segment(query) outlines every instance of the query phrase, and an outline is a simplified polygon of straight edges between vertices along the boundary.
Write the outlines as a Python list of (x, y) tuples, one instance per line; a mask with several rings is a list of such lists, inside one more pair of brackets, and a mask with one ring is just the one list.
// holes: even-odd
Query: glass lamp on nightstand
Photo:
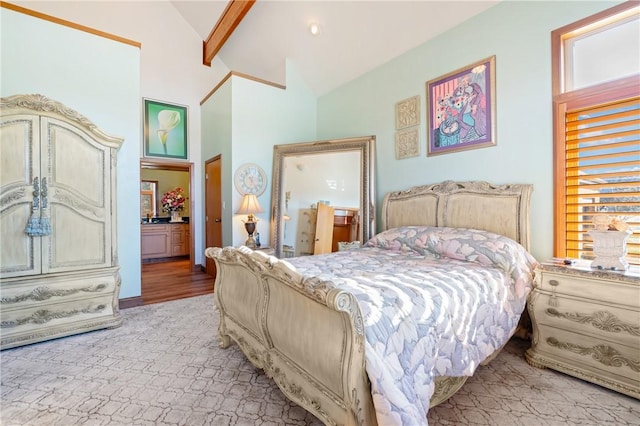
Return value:
[(244, 245), (254, 250), (257, 247), (254, 235), (256, 229), (257, 219), (254, 214), (264, 212), (260, 205), (255, 194), (245, 194), (240, 207), (236, 213), (239, 214), (247, 214), (248, 216), (247, 221), (243, 221), (248, 234), (248, 238)]

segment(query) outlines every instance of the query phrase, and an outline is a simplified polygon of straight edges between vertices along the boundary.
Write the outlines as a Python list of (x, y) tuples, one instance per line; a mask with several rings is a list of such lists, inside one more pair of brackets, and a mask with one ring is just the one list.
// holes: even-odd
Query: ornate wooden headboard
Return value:
[(382, 224), (383, 230), (405, 225), (421, 225), (480, 229), (507, 236), (518, 242), (528, 250), (530, 249), (530, 203), (533, 186), (529, 184), (515, 184), (495, 185), (481, 181), (471, 181), (463, 182), (445, 181), (440, 183), (414, 187), (408, 190), (386, 193), (382, 205)]

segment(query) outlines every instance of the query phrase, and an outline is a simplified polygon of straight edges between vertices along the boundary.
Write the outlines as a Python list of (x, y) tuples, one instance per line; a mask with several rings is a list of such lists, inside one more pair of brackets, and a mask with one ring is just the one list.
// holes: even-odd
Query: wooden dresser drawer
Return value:
[(535, 295), (536, 300), (532, 301), (534, 306), (536, 323), (540, 326), (549, 326), (599, 338), (636, 348), (640, 358), (640, 309), (614, 305), (598, 304), (564, 296), (553, 295), (548, 292), (541, 291)]
[(586, 300), (591, 300), (597, 303), (606, 303), (631, 306), (632, 305), (638, 306), (640, 299), (640, 282), (635, 283), (610, 279), (595, 279), (579, 276), (544, 271), (541, 276), (537, 276), (537, 284), (540, 290), (552, 293), (561, 294), (567, 296), (577, 297)]
[(573, 374), (580, 372), (587, 378), (592, 377), (594, 382), (606, 385), (610, 382), (627, 389), (629, 394), (637, 398), (640, 397), (640, 353), (637, 347), (612, 344), (605, 340), (560, 329), (549, 328), (537, 343), (536, 354), (544, 357), (546, 366)]
[(38, 308), (45, 305), (62, 301), (71, 301), (105, 295), (112, 299), (118, 295), (118, 290), (119, 281), (118, 268), (107, 268), (105, 269), (72, 274), (49, 274), (46, 278), (42, 276), (37, 276), (30, 279), (13, 280), (9, 279), (3, 282), (1, 305), (3, 313), (14, 309), (21, 309), (26, 306)]
[(114, 315), (113, 302), (113, 295), (104, 294), (85, 299), (55, 303), (38, 306), (33, 305), (17, 310), (3, 310), (1, 314), (2, 334), (3, 341), (15, 334), (20, 334), (26, 331), (32, 330), (35, 324), (41, 328), (48, 327), (56, 327), (67, 324), (69, 319), (73, 317), (75, 329), (81, 328), (81, 321), (91, 322), (97, 318), (104, 317), (111, 321)]

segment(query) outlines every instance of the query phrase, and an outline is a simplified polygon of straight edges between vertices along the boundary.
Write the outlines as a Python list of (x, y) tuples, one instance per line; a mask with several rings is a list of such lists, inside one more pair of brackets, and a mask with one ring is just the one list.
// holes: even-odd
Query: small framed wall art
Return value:
[(395, 149), (396, 159), (402, 159), (419, 156), (420, 152), (419, 143), (419, 127), (396, 132), (395, 139)]
[(496, 104), (495, 55), (459, 69), (440, 77), (426, 82), (427, 108), (427, 140), (428, 156), (441, 154), (496, 145)]
[(144, 153), (145, 157), (160, 157), (182, 159), (187, 159), (187, 149), (188, 145), (187, 134), (187, 106), (178, 105), (144, 98), (144, 121), (143, 129), (144, 133)]
[(420, 96), (418, 95), (403, 100), (396, 103), (395, 111), (396, 113), (396, 130), (402, 129), (420, 124)]

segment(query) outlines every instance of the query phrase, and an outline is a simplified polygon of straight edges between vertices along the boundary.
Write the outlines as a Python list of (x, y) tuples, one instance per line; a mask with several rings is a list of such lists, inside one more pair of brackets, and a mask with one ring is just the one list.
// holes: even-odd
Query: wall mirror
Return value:
[(158, 181), (152, 180), (142, 180), (141, 183), (140, 198), (141, 196), (141, 217), (155, 217), (157, 214), (158, 206), (157, 189), (158, 185)]
[[(274, 146), (272, 189), (271, 244), (277, 257), (289, 257), (314, 254), (316, 221), (326, 206), (330, 206), (332, 218), (338, 226), (344, 225), (345, 232), (333, 235), (333, 246), (335, 251), (336, 239), (347, 242), (354, 241), (364, 242), (375, 234), (375, 136), (362, 137), (279, 145)], [(333, 228), (339, 230), (344, 228)]]

